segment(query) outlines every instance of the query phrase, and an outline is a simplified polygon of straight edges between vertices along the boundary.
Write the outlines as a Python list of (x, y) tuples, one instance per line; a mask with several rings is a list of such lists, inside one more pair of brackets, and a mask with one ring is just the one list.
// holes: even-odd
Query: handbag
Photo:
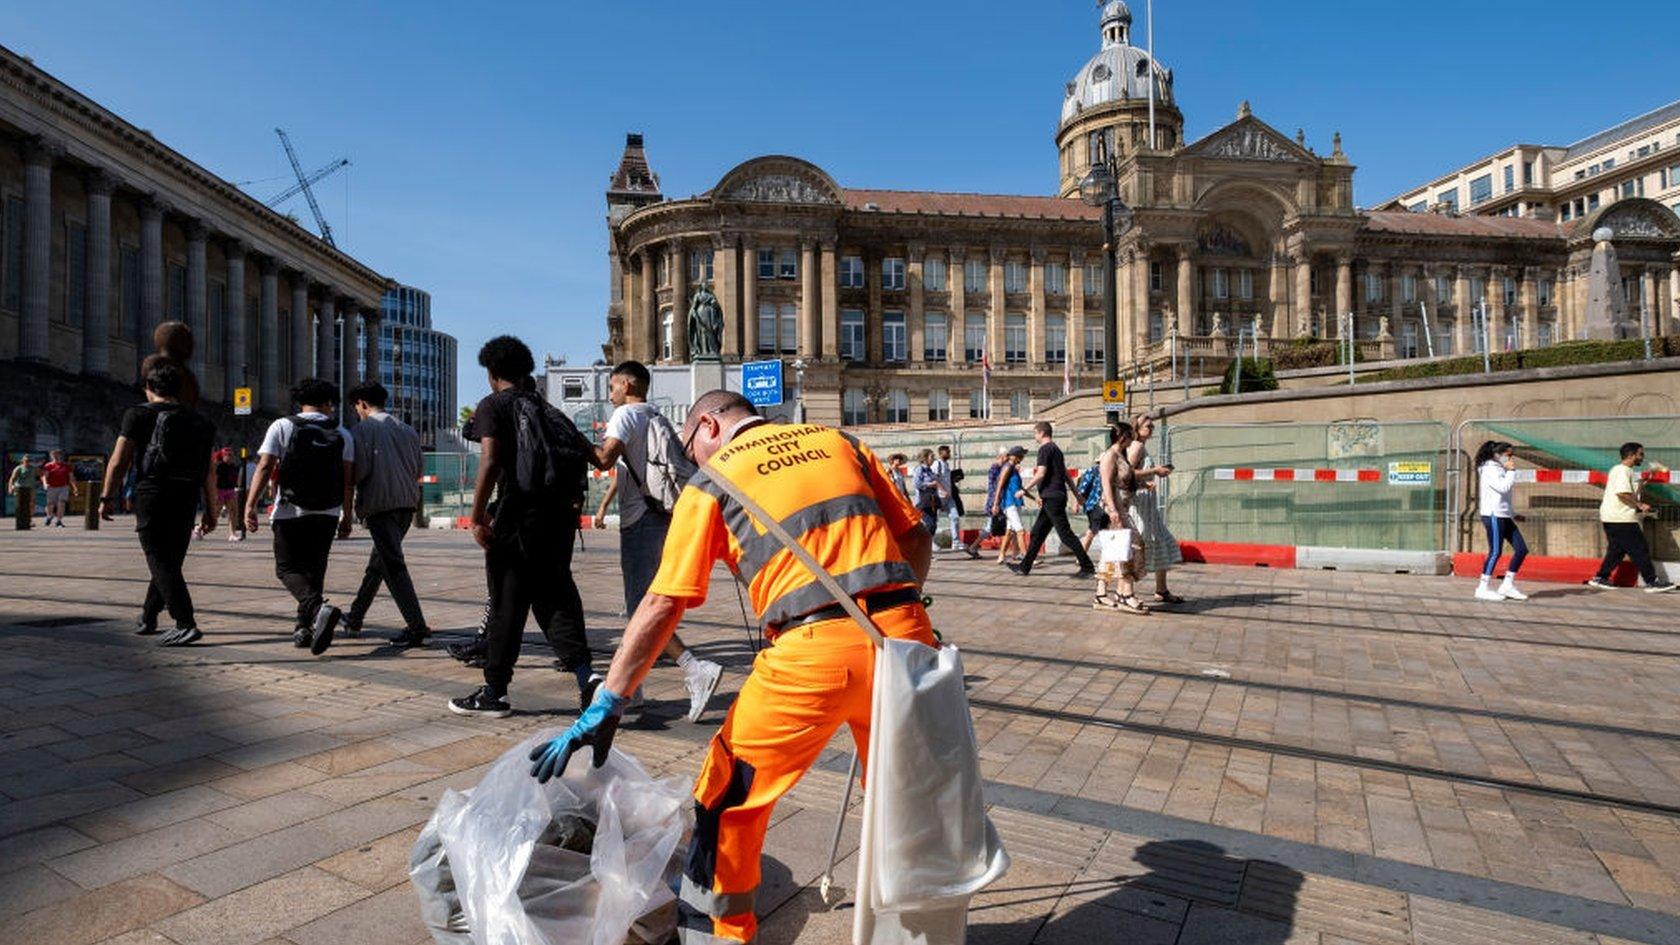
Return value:
[(1135, 532), (1130, 528), (1104, 530), (1098, 533), (1097, 540), (1100, 544), (1099, 564), (1113, 564), (1121, 567), (1131, 560), (1134, 552)]

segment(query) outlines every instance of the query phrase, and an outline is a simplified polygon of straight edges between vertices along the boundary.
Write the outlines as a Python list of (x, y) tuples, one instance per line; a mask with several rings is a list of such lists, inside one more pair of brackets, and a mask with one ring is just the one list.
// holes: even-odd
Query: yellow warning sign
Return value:
[(1102, 392), (1104, 404), (1122, 404), (1126, 402), (1126, 383), (1121, 380), (1112, 380), (1104, 383)]
[(234, 390), (233, 399), (234, 411), (236, 415), (244, 416), (252, 414), (253, 389), (249, 387), (239, 387)]

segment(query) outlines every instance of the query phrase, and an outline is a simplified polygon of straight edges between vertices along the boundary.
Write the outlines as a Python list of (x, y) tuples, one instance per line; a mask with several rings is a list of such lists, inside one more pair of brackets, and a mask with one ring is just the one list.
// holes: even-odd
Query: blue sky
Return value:
[[(277, 177), (287, 171), (272, 128), (287, 128), (307, 169), (347, 155), (354, 167), (321, 185), (320, 201), (343, 246), (378, 270), (431, 291), (435, 322), (461, 339), (461, 400), (471, 403), (484, 384), (473, 357), (486, 336), (510, 330), (544, 351), (586, 362), (599, 357), (607, 293), (603, 192), (628, 131), (641, 131), (668, 196), (701, 193), (738, 161), (762, 153), (793, 153), (821, 164), (846, 186), (1044, 194), (1055, 187), (1054, 131), (1063, 84), (1098, 47), (1096, 4), (1087, 0), (966, 0), (962, 3), (867, 0), (814, 4), (746, 0), (510, 3), (369, 2), (85, 2), (0, 4), (0, 41), (228, 180)], [(1358, 168), (1356, 200), (1367, 205), (1511, 142), (1564, 143), (1680, 97), (1672, 0), (1623, 0), (1606, 7), (1530, 0), (1271, 3), (1159, 0), (1157, 56), (1171, 68), (1191, 139), (1227, 123), (1245, 98), (1259, 117), (1327, 152), (1335, 130)], [(287, 185), (276, 179), (249, 188), (264, 197)], [(1144, 0), (1134, 3), (1141, 38)]]

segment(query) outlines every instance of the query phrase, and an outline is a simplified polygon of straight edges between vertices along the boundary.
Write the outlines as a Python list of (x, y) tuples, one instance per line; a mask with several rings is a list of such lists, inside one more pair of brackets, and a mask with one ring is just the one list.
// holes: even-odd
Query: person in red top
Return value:
[(69, 497), (73, 490), (79, 491), (73, 475), (73, 468), (67, 463), (62, 450), (51, 450), (49, 462), (43, 465), (41, 471), (45, 487), (46, 509), (45, 526), (65, 527), (64, 516), (69, 504)]

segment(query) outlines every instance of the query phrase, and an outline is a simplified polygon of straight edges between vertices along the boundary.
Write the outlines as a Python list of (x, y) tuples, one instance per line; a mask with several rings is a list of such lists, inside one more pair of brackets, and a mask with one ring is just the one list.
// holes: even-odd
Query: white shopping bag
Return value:
[(1112, 564), (1118, 566), (1123, 566), (1132, 559), (1134, 552), (1134, 534), (1131, 528), (1102, 530), (1097, 535), (1100, 551), (1098, 564)]

